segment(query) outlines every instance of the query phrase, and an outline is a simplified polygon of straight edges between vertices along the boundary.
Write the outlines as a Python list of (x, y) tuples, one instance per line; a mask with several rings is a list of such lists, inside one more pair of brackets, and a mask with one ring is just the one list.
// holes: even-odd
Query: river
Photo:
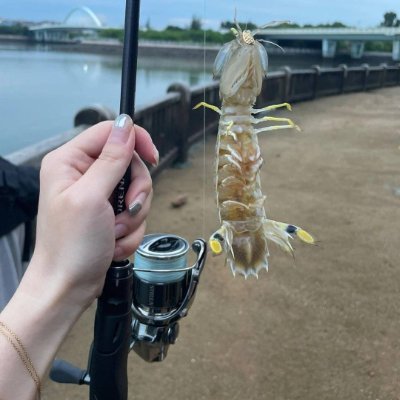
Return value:
[[(121, 58), (115, 55), (78, 53), (55, 51), (47, 51), (43, 47), (20, 44), (8, 44), (0, 43), (0, 155), (4, 155), (21, 148), (70, 129), (73, 125), (73, 117), (80, 108), (97, 103), (118, 111), (119, 105), (121, 70)], [(211, 82), (212, 66), (207, 64), (204, 71), (202, 63), (185, 60), (160, 59), (161, 58), (139, 58), (138, 63), (136, 102), (138, 106), (146, 104), (164, 95), (170, 83), (181, 81), (192, 86)], [(319, 56), (301, 56), (284, 58), (281, 56), (272, 58), (271, 70), (278, 69), (283, 65), (289, 65), (293, 67), (305, 67), (314, 64), (337, 65), (341, 60), (322, 61)]]

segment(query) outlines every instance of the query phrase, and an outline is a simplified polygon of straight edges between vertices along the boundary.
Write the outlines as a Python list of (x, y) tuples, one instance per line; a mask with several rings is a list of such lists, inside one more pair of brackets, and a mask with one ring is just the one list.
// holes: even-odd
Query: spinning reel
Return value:
[(179, 334), (179, 320), (187, 315), (194, 299), (200, 276), (204, 268), (206, 257), (206, 243), (201, 239), (195, 240), (191, 247), (196, 254), (196, 262), (191, 266), (187, 266), (188, 241), (175, 235), (163, 234), (146, 235), (135, 255), (135, 266), (126, 261), (114, 266), (109, 269), (103, 293), (98, 300), (95, 322), (94, 337), (89, 356), (88, 367), (86, 371), (72, 365), (63, 360), (56, 360), (53, 364), (50, 374), (51, 379), (59, 383), (90, 384), (90, 399), (96, 400), (117, 399), (125, 399), (127, 383), (126, 367), (128, 352), (133, 349), (143, 359), (148, 362), (163, 361), (167, 355), (169, 346), (175, 342)]

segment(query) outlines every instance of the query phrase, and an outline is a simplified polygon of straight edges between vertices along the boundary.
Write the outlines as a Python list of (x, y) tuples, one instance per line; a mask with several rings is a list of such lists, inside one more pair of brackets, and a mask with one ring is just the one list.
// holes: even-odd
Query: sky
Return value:
[[(281, 20), (287, 20), (301, 24), (331, 23), (339, 21), (351, 26), (362, 27), (370, 27), (377, 26), (383, 19), (383, 14), (388, 11), (394, 11), (400, 15), (400, 2), (393, 0), (269, 0), (141, 0), (141, 26), (149, 22), (152, 28), (161, 29), (168, 25), (188, 26), (193, 16), (197, 16), (204, 21), (203, 26), (218, 30), (221, 20), (232, 20), (236, 7), (239, 21), (250, 21), (258, 25), (262, 25), (270, 21)], [(63, 21), (67, 14), (76, 7), (84, 5), (92, 9), (107, 26), (122, 27), (125, 1), (121, 0), (0, 0), (0, 18), (30, 20), (35, 21), (46, 20)]]

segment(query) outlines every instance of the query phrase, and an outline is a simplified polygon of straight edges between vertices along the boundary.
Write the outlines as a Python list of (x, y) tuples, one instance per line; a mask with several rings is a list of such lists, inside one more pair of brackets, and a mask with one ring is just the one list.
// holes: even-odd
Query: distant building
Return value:
[(90, 8), (84, 6), (73, 9), (66, 17), (62, 23), (45, 23), (30, 27), (30, 32), (32, 33), (34, 40), (44, 42), (66, 42), (75, 41), (84, 38), (90, 38), (97, 37), (98, 31), (105, 29), (104, 25), (96, 15)]

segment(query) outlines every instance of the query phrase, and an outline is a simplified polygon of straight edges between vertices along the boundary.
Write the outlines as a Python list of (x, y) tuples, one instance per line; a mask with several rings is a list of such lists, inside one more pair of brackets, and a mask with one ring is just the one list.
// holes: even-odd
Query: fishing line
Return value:
[[(203, 237), (206, 238), (206, 182), (207, 184), (206, 177), (206, 120), (205, 107), (203, 110), (203, 222), (202, 220), (203, 226)], [(203, 101), (206, 102), (206, 87), (205, 83), (206, 71), (206, 31), (205, 27), (206, 15), (206, 0), (203, 0), (203, 82)]]

